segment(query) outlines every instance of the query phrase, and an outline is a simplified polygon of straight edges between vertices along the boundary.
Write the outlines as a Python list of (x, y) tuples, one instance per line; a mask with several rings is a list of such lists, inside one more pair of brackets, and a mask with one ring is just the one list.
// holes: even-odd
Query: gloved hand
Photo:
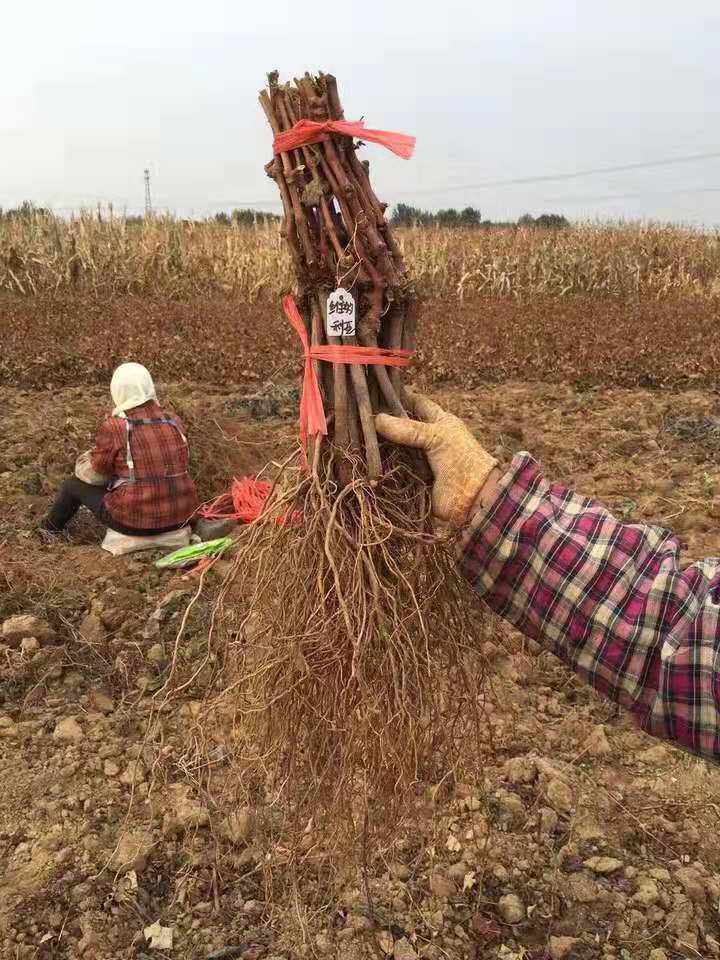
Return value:
[(424, 450), (435, 478), (432, 494), (433, 513), (436, 519), (459, 529), (469, 520), (473, 510), (479, 507), (478, 498), (486, 483), (498, 466), (497, 461), (485, 451), (459, 418), (449, 413), (430, 399), (418, 394), (406, 394), (405, 399), (408, 406), (419, 419), (411, 420), (380, 413), (375, 419), (377, 433), (391, 442)]

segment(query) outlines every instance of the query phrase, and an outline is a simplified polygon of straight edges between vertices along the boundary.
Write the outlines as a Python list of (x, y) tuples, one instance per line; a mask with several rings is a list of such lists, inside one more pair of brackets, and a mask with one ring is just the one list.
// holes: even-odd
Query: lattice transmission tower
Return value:
[(145, 216), (149, 217), (152, 212), (151, 194), (150, 185), (150, 172), (147, 167), (144, 171), (145, 195)]

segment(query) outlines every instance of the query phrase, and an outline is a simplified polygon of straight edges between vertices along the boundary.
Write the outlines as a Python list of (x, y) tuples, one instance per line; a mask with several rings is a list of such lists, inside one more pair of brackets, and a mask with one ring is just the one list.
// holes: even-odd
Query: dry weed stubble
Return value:
[[(291, 264), (277, 225), (264, 223), (255, 227), (227, 226), (211, 221), (187, 221), (154, 217), (141, 224), (86, 213), (71, 220), (42, 215), (14, 220), (0, 220), (0, 291), (26, 296), (49, 295), (72, 291), (89, 293), (104, 300), (129, 295), (187, 301), (200, 296), (237, 298), (251, 303), (264, 294), (275, 299), (292, 284)], [(457, 228), (402, 228), (394, 231), (421, 296), (460, 300), (479, 296), (506, 297), (594, 295), (651, 299), (670, 296), (714, 297), (720, 294), (720, 242), (715, 234), (673, 226), (607, 225), (586, 224), (562, 231), (497, 227), (472, 230)]]

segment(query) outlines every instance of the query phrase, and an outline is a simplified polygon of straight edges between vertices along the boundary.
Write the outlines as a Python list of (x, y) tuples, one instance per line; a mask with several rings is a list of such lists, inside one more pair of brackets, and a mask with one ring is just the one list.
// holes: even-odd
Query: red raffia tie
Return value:
[(273, 148), (275, 154), (289, 151), (298, 147), (329, 140), (331, 132), (382, 145), (401, 158), (408, 159), (412, 156), (416, 142), (416, 137), (395, 132), (365, 128), (364, 121), (353, 121), (329, 120), (321, 122), (303, 119), (295, 123), (293, 127), (281, 133), (274, 139)]
[(332, 345), (311, 346), (305, 326), (292, 296), (287, 294), (283, 299), (283, 308), (287, 318), (298, 334), (303, 346), (305, 365), (299, 416), (301, 442), (305, 448), (307, 436), (327, 435), (327, 424), (320, 390), (313, 362), (314, 360), (332, 363), (408, 367), (412, 356), (412, 351), (399, 349), (390, 349), (375, 347)]

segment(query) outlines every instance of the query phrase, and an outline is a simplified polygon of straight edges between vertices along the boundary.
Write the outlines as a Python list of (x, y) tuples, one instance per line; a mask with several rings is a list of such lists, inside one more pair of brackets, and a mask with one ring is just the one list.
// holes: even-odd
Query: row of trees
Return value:
[[(257, 223), (275, 222), (281, 219), (276, 214), (248, 209), (234, 209), (230, 212), (221, 212), (216, 214), (213, 219), (217, 222), (223, 224), (253, 225)], [(0, 208), (0, 220), (29, 219), (36, 217), (52, 217), (52, 211), (43, 207), (36, 206), (31, 202), (26, 200), (17, 206), (6, 209)], [(144, 215), (126, 214), (124, 218), (127, 223), (134, 224), (141, 224), (145, 219)], [(97, 214), (99, 219), (103, 219), (104, 213), (98, 205)]]
[[(546, 213), (537, 217), (527, 214), (519, 218), (517, 222), (506, 222), (483, 220), (480, 210), (469, 206), (460, 210), (454, 208), (442, 209), (434, 213), (401, 203), (395, 206), (391, 218), (392, 226), (432, 226), (476, 228), (498, 226), (513, 226), (550, 229), (562, 229), (570, 226), (569, 222), (563, 215)], [(236, 208), (229, 212), (222, 211), (215, 214), (213, 219), (217, 224), (247, 226), (279, 221), (279, 216), (272, 213), (257, 211), (249, 208), (241, 209)], [(51, 215), (51, 211), (45, 208), (35, 206), (28, 200), (18, 206), (6, 210), (0, 209), (0, 220), (4, 219), (9, 220)], [(128, 223), (141, 224), (145, 218), (140, 215), (129, 215), (125, 218)], [(98, 209), (98, 217), (102, 216)]]
[(480, 210), (469, 206), (461, 210), (452, 208), (440, 210), (435, 213), (423, 210), (400, 202), (394, 207), (391, 219), (392, 226), (456, 226), (477, 227), (482, 224), (482, 216)]
[(34, 216), (51, 216), (51, 211), (45, 208), (37, 207), (29, 201), (23, 201), (19, 206), (5, 210), (0, 206), (0, 220), (4, 219), (8, 220), (17, 219), (29, 219)]
[(234, 224), (245, 226), (279, 221), (280, 217), (272, 213), (258, 211), (251, 209), (233, 209), (230, 213), (224, 212), (217, 213), (214, 218), (216, 222), (227, 225)]
[(434, 213), (401, 203), (394, 208), (391, 220), (393, 226), (425, 226), (464, 227), (519, 226), (550, 229), (558, 229), (568, 227), (570, 222), (562, 215), (545, 213), (537, 217), (527, 214), (519, 218), (518, 222), (482, 220), (481, 210), (469, 206), (460, 210), (453, 208), (439, 210)]

